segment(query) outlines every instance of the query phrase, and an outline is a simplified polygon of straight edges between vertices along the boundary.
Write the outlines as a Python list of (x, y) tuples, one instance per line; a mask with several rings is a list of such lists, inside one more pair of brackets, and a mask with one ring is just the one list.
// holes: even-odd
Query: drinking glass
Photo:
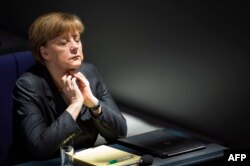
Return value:
[(74, 147), (72, 146), (66, 145), (68, 146), (62, 146), (60, 147), (61, 157), (61, 166), (71, 166), (75, 165), (73, 163)]

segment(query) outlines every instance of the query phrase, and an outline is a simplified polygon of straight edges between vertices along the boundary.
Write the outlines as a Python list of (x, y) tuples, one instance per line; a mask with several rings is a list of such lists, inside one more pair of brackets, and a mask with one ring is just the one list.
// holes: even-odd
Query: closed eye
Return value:
[(80, 37), (75, 37), (74, 41), (75, 39), (75, 42), (80, 42)]
[(67, 40), (61, 40), (59, 43), (59, 45), (66, 45), (67, 44)]

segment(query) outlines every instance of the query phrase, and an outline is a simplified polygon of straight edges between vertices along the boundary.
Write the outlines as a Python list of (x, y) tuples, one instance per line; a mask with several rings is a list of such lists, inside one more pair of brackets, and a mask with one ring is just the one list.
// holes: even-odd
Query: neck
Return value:
[(56, 86), (59, 91), (62, 92), (63, 83), (62, 80), (63, 74), (64, 76), (67, 72), (66, 70), (64, 71), (58, 69), (54, 67), (50, 67), (49, 65), (46, 65), (47, 68), (52, 78), (52, 79)]
[(61, 93), (63, 85), (62, 77), (66, 74), (71, 74), (76, 72), (76, 69), (73, 69), (69, 70), (61, 68), (56, 65), (51, 64), (47, 63), (46, 66), (55, 84), (57, 88)]

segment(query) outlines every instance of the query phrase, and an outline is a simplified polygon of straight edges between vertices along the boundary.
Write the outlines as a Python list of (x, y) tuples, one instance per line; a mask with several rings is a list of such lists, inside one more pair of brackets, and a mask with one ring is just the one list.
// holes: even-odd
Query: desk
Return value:
[[(152, 166), (153, 165), (158, 166), (175, 166), (182, 165), (182, 166), (186, 165), (190, 165), (199, 164), (199, 163), (208, 161), (220, 158), (222, 158), (224, 154), (224, 150), (227, 149), (227, 148), (218, 144), (212, 143), (207, 143), (207, 148), (191, 152), (186, 153), (171, 157), (162, 159), (163, 158), (154, 157)], [(42, 166), (47, 165), (49, 166), (60, 165), (60, 158), (44, 161), (34, 161), (21, 164), (17, 165), (20, 166)], [(126, 151), (132, 153), (140, 155), (144, 155), (147, 153), (140, 152), (134, 149), (118, 144), (111, 144), (113, 145), (109, 145), (109, 146)], [(181, 133), (177, 131), (173, 130), (170, 131), (173, 132), (181, 134), (185, 134), (186, 133)]]
[[(168, 158), (163, 159), (156, 157), (154, 157), (153, 164), (151, 165), (164, 166), (173, 166), (184, 165), (197, 164), (201, 162), (204, 162), (222, 157), (223, 157), (223, 152), (226, 148), (222, 146), (217, 144), (211, 143), (212, 144), (208, 144), (207, 148), (205, 149), (200, 150), (191, 152)], [(17, 165), (20, 166), (45, 166), (43, 165), (50, 166), (56, 166), (60, 165), (60, 158), (55, 158), (57, 159), (53, 159), (44, 161), (34, 161), (21, 164)], [(110, 146), (120, 149), (130, 152), (133, 152), (138, 154), (139, 153), (134, 150), (117, 144), (114, 144)]]

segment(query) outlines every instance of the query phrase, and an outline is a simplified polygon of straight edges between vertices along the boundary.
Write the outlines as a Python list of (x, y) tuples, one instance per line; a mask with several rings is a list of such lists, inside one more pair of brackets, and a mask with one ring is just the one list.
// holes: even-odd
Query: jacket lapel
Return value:
[(62, 97), (60, 93), (57, 89), (47, 69), (45, 67), (43, 71), (42, 69), (41, 76), (42, 82), (45, 94), (46, 97), (48, 102), (49, 108), (57, 115), (59, 115), (66, 109), (67, 105), (63, 98)]

